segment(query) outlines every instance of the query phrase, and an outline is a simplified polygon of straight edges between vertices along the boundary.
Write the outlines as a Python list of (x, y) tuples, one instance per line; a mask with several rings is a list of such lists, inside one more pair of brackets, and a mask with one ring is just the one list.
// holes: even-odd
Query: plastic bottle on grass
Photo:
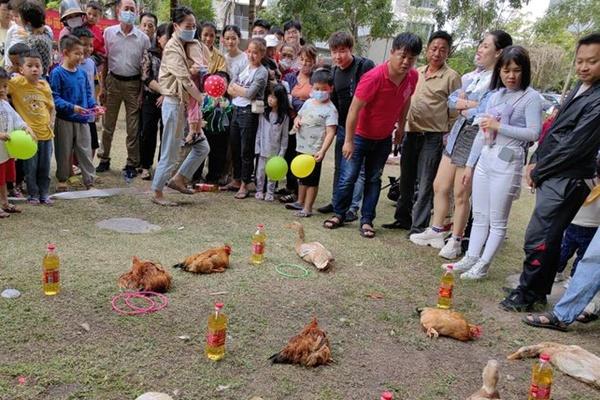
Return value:
[(447, 309), (451, 308), (452, 304), (452, 299), (454, 280), (453, 266), (448, 264), (447, 270), (443, 273), (440, 284), (438, 292), (438, 300), (437, 307), (443, 309)]
[(227, 326), (228, 317), (221, 312), (224, 305), (223, 303), (215, 303), (215, 312), (210, 315), (208, 319), (208, 325), (206, 341), (206, 349), (205, 347), (206, 356), (211, 360), (216, 361), (220, 360), (224, 357)]
[(386, 391), (381, 394), (380, 400), (393, 400), (393, 393)]
[(59, 293), (60, 289), (60, 280), (59, 269), (60, 261), (58, 256), (56, 253), (56, 246), (53, 244), (47, 244), (47, 252), (43, 259), (43, 263), (42, 268), (43, 268), (42, 279), (44, 293), (47, 295), (55, 295)]
[(264, 254), (266, 241), (267, 237), (264, 231), (264, 224), (258, 224), (255, 232), (252, 236), (252, 248), (251, 263), (255, 265), (263, 264), (264, 259)]
[(198, 192), (219, 192), (219, 187), (214, 184), (200, 183), (195, 185), (195, 191)]
[(553, 370), (551, 364), (549, 363), (550, 357), (548, 354), (541, 354), (538, 362), (533, 365), (532, 372), (532, 377), (529, 392), (528, 400), (551, 400), (551, 389), (553, 378)]

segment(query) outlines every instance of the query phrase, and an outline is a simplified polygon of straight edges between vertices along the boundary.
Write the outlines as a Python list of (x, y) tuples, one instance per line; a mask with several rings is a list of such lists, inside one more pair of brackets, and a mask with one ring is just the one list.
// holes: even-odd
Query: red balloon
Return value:
[(224, 95), (226, 91), (226, 83), (224, 78), (220, 76), (216, 75), (212, 75), (207, 78), (204, 83), (204, 88), (207, 94), (212, 97), (220, 97)]

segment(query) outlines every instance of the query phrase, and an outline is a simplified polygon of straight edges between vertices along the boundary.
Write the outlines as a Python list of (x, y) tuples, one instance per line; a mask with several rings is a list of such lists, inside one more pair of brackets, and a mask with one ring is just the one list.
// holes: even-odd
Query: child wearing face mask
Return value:
[(314, 157), (316, 164), (311, 174), (304, 178), (299, 178), (298, 202), (285, 205), (287, 209), (298, 210), (293, 214), (298, 217), (310, 217), (312, 213), (312, 208), (318, 192), (322, 162), (334, 138), (338, 121), (338, 113), (336, 108), (330, 100), (330, 95), (333, 88), (333, 78), (329, 68), (319, 68), (312, 74), (310, 82), (312, 86), (310, 97), (303, 105), (294, 121), (294, 128), (297, 132), (296, 137), (296, 150), (298, 154), (308, 154)]

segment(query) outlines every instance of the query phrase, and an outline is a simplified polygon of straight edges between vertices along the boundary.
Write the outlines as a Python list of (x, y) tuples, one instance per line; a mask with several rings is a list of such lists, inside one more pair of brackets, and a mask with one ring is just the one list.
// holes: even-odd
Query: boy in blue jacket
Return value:
[(50, 80), (56, 111), (56, 118), (54, 130), (55, 136), (55, 154), (57, 165), (56, 175), (58, 182), (57, 191), (64, 191), (68, 189), (67, 180), (71, 173), (71, 158), (73, 151), (77, 157), (82, 174), (84, 186), (88, 189), (93, 186), (95, 178), (95, 169), (92, 163), (91, 136), (88, 122), (90, 114), (95, 113), (97, 109), (96, 102), (92, 96), (87, 74), (79, 67), (84, 57), (83, 43), (76, 36), (68, 35), (61, 39), (60, 44), (63, 55), (63, 61), (61, 65), (53, 69), (50, 75)]

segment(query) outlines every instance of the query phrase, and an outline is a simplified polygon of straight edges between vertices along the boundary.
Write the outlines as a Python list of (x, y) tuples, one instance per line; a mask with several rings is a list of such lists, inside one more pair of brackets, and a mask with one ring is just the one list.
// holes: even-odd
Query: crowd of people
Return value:
[[(417, 35), (407, 32), (395, 36), (388, 59), (380, 65), (354, 54), (355, 40), (349, 32), (336, 32), (328, 39), (329, 57), (324, 56), (303, 38), (300, 21), (287, 21), (281, 29), (260, 18), (253, 23), (246, 49), (241, 49), (242, 35), (238, 26), (227, 25), (221, 30), (183, 6), (172, 10), (171, 21), (160, 24), (154, 13), (140, 13), (134, 0), (120, 0), (117, 5), (118, 24), (102, 30), (97, 23), (103, 12), (101, 4), (90, 0), (83, 10), (76, 0), (62, 0), (60, 14), (64, 27), (56, 44), (45, 21), (44, 7), (35, 0), (0, 0), (0, 37), (5, 55), (0, 73), (0, 140), (7, 141), (14, 129), (25, 129), (38, 143), (38, 152), (32, 159), (16, 164), (0, 144), (0, 219), (22, 211), (8, 202), (8, 191), (17, 196), (26, 182), (27, 203), (50, 205), (50, 157), (56, 157), (56, 191), (69, 190), (68, 179), (79, 172), (86, 188), (94, 187), (98, 175), (111, 170), (111, 146), (122, 102), (125, 106), (127, 160), (122, 172), (127, 179), (152, 180), (152, 203), (163, 206), (177, 205), (163, 195), (165, 186), (187, 195), (194, 193), (192, 185), (200, 181), (216, 184), (242, 201), (253, 192), (256, 200), (272, 202), (278, 199), (299, 218), (312, 217), (325, 156), (333, 144), (335, 156), (332, 201), (316, 210), (331, 215), (322, 225), (331, 230), (358, 219), (360, 236), (373, 239), (382, 172), (394, 145), (401, 145), (399, 196), (394, 220), (382, 228), (406, 230), (412, 243), (437, 248), (444, 259), (463, 258), (452, 264), (462, 279), (483, 280), (505, 238), (512, 204), (519, 195), (524, 177), (536, 195), (536, 205), (525, 236), (525, 257), (520, 283), (500, 304), (508, 311), (528, 311), (545, 300), (556, 277), (562, 278), (567, 261), (577, 250), (578, 258), (565, 299), (553, 313), (528, 316), (524, 322), (537, 326), (563, 328), (577, 318), (593, 319), (598, 310), (583, 311), (599, 288), (600, 240), (600, 190), (598, 185), (600, 136), (600, 32), (579, 39), (575, 65), (579, 81), (550, 119), (544, 123), (543, 98), (531, 85), (531, 62), (526, 48), (515, 44), (509, 33), (498, 29), (486, 33), (478, 45), (472, 72), (461, 76), (446, 64), (453, 47), (452, 36), (443, 30), (431, 33), (425, 45)], [(284, 182), (270, 181), (264, 172), (269, 157), (282, 156), (290, 163), (298, 154), (313, 157), (316, 165), (308, 176), (298, 179), (289, 172)], [(212, 76), (220, 77), (225, 92), (219, 97), (207, 96), (203, 85)], [(424, 48), (424, 65), (414, 68)], [(160, 136), (157, 167), (152, 169)], [(529, 160), (529, 148), (536, 143), (537, 148)], [(102, 119), (101, 136), (95, 126)]]

